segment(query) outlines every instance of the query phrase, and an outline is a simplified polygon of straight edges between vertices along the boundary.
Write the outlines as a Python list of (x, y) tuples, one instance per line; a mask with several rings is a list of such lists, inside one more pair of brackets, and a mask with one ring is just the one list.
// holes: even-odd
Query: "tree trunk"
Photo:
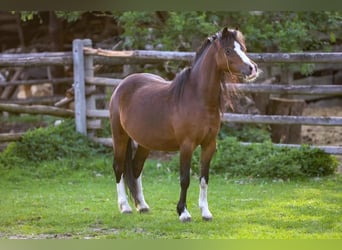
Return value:
[[(267, 113), (269, 115), (282, 115), (297, 116), (301, 116), (305, 105), (305, 102), (302, 100), (293, 99), (275, 98), (271, 98), (268, 106)], [(277, 125), (273, 124), (270, 125), (271, 129), (271, 136), (272, 142), (276, 143), (295, 144), (301, 144), (301, 125)]]
[[(51, 41), (51, 45), (50, 50), (53, 52), (59, 52), (64, 50), (63, 41), (63, 28), (61, 20), (57, 17), (54, 11), (49, 11), (49, 34)], [(51, 77), (54, 78), (61, 78), (65, 77), (64, 66), (50, 66)], [(63, 84), (53, 85), (53, 93), (56, 95), (64, 95), (66, 91), (69, 87), (66, 83), (61, 83)]]

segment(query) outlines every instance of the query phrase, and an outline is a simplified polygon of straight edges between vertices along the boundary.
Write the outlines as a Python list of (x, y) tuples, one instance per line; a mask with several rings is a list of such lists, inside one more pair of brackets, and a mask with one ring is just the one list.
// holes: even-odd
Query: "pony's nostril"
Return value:
[(251, 66), (250, 66), (249, 67), (250, 75), (253, 71), (253, 67)]
[(257, 74), (258, 70), (258, 67), (255, 65), (250, 65), (249, 68), (250, 75), (254, 75)]

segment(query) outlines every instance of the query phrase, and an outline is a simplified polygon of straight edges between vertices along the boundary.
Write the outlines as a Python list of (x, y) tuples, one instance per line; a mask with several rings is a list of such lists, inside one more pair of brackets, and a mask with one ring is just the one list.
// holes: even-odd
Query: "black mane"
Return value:
[(178, 101), (180, 101), (179, 100), (183, 94), (184, 87), (188, 80), (191, 72), (191, 67), (186, 67), (179, 73), (178, 73), (172, 81), (171, 86), (171, 90)]
[(176, 98), (177, 98), (178, 102), (183, 93), (184, 87), (188, 80), (191, 72), (192, 67), (199, 59), (207, 49), (212, 43), (213, 41), (221, 36), (221, 31), (219, 34), (219, 32), (214, 35), (211, 36), (204, 40), (200, 47), (197, 49), (196, 54), (191, 67), (184, 68), (181, 72), (176, 75), (171, 84), (171, 88), (170, 88)]
[(195, 57), (192, 64), (194, 65), (197, 61), (202, 55), (214, 40), (217, 39), (220, 34), (221, 33), (216, 33), (216, 34), (211, 36), (204, 40), (204, 41), (201, 46), (197, 49)]

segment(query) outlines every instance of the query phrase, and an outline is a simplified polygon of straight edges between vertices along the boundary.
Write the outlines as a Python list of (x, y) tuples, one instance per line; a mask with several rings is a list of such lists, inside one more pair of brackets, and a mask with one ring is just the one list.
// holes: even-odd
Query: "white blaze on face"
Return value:
[(257, 71), (256, 73), (256, 68), (255, 66), (247, 56), (243, 50), (241, 49), (241, 45), (236, 41), (234, 41), (234, 50), (239, 56), (244, 63), (252, 67), (252, 70), (251, 75), (256, 75)]

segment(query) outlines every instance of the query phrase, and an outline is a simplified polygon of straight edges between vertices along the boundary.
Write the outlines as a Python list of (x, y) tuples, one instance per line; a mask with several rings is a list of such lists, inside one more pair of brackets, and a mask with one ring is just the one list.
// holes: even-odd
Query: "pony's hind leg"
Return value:
[(130, 213), (132, 212), (132, 208), (130, 206), (128, 202), (128, 197), (127, 197), (125, 185), (123, 175), (121, 171), (120, 172), (117, 164), (115, 159), (114, 161), (113, 166), (113, 168), (116, 176), (117, 190), (117, 195), (119, 211), (122, 213)]
[(145, 161), (149, 154), (149, 150), (145, 148), (140, 145), (139, 144), (133, 161), (134, 177), (136, 178), (137, 186), (137, 193), (135, 199), (135, 204), (137, 211), (141, 212), (148, 212), (150, 208), (149, 207), (145, 200), (143, 193), (142, 180), (142, 171), (144, 164)]
[(124, 180), (122, 176), (118, 184), (117, 182), (117, 187), (118, 203), (119, 211), (122, 213), (132, 213), (132, 209), (128, 202), (128, 200), (125, 187)]
[(125, 169), (126, 161), (126, 156), (128, 145), (130, 142), (128, 135), (124, 132), (120, 124), (113, 119), (111, 119), (112, 130), (113, 142), (113, 151), (114, 153), (113, 168), (116, 179), (118, 205), (120, 213), (131, 213), (132, 209), (129, 204), (124, 180), (123, 175)]

